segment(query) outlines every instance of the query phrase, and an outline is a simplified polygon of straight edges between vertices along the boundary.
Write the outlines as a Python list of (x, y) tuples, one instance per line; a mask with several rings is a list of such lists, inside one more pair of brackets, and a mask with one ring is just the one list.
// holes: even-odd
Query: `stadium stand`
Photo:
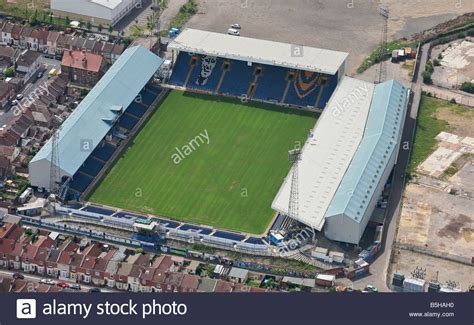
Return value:
[[(127, 136), (117, 129), (122, 128), (129, 131), (137, 124), (144, 111), (137, 108), (135, 104), (141, 105), (145, 111), (153, 102), (161, 91), (158, 87), (151, 84), (154, 75), (160, 67), (163, 60), (142, 46), (135, 46), (127, 49), (100, 80), (63, 124), (59, 132), (58, 153), (60, 158), (59, 175), (63, 183), (60, 193), (64, 195), (63, 199), (68, 195), (67, 186), (72, 190), (71, 197), (76, 199), (82, 194), (112, 156), (115, 150), (115, 146), (109, 142), (114, 141), (120, 142)], [(50, 191), (51, 169), (52, 141), (49, 139), (29, 163), (29, 179), (32, 186)], [(88, 139), (89, 150), (85, 150), (77, 144), (78, 139)], [(140, 104), (135, 101), (138, 94), (142, 94)]]
[(312, 109), (323, 109), (334, 91), (340, 79), (344, 75), (347, 53), (304, 47), (304, 56), (291, 55), (291, 45), (282, 43), (227, 35), (191, 29), (186, 29), (168, 46), (173, 51), (175, 59), (167, 85), (172, 88), (237, 97), (245, 96), (250, 99)]

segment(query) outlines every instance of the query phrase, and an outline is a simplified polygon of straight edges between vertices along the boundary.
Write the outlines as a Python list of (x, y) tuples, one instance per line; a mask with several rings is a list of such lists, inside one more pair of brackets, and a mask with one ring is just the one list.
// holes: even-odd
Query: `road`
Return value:
[(416, 77), (411, 88), (413, 94), (412, 103), (409, 107), (405, 121), (398, 156), (397, 162), (394, 169), (390, 197), (387, 207), (382, 244), (381, 252), (377, 258), (370, 266), (371, 274), (358, 280), (354, 281), (354, 288), (359, 289), (363, 289), (366, 285), (371, 284), (376, 286), (380, 292), (385, 292), (392, 291), (387, 287), (388, 276), (387, 272), (390, 266), (393, 244), (396, 238), (397, 227), (400, 214), (401, 199), (403, 194), (407, 167), (408, 165), (416, 127), (416, 123), (421, 95), (423, 80), (421, 75), (424, 70), (428, 55), (428, 51), (430, 44), (425, 44), (421, 50), (420, 64), (416, 72)]
[[(24, 279), (30, 281), (34, 282), (38, 282), (42, 279), (45, 278), (35, 274), (30, 274), (21, 272), (21, 273), (24, 277)], [(11, 277), (9, 278), (13, 277), (13, 274), (17, 272), (18, 271), (6, 270), (2, 270), (4, 269), (0, 270), (0, 276)], [(86, 285), (81, 283), (81, 292), (88, 292), (91, 288), (95, 288), (97, 287)], [(102, 288), (102, 287), (100, 288), (102, 292), (110, 293), (117, 292), (124, 292), (108, 288)], [(69, 284), (75, 284), (75, 282), (69, 281), (60, 281), (65, 282)]]

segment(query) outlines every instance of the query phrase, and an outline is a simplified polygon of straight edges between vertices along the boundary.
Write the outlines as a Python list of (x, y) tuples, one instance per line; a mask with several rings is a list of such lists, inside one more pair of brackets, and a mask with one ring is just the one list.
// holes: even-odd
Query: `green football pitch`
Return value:
[(290, 168), (287, 156), (287, 151), (304, 142), (308, 132), (315, 124), (317, 114), (268, 105), (241, 102), (237, 100), (172, 91), (163, 102), (89, 198), (90, 201), (134, 211), (164, 216), (172, 219), (257, 234), (264, 232), (274, 214), (271, 204)]

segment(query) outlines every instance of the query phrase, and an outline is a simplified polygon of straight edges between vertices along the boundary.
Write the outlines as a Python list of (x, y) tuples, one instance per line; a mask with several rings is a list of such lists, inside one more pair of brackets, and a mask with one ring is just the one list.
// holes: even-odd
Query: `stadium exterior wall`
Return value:
[[(34, 161), (29, 164), (29, 179), (30, 183), (39, 188), (43, 188), (48, 189), (50, 188), (50, 175), (49, 171), (51, 167), (51, 161), (44, 159), (42, 160)], [(64, 176), (72, 177), (73, 176), (66, 172), (62, 169), (60, 169), (59, 174), (60, 178)]]
[(397, 158), (398, 150), (394, 150), (390, 159), (378, 184), (376, 189), (373, 194), (360, 222), (357, 222), (343, 214), (336, 215), (327, 217), (324, 232), (325, 236), (329, 239), (336, 241), (348, 243), (357, 245), (359, 243), (374, 210), (377, 202), (387, 182)]

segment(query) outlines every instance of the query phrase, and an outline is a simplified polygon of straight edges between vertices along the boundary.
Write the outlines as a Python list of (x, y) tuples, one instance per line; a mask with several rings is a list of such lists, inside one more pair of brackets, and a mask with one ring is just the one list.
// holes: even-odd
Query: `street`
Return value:
[[(21, 270), (6, 270), (0, 269), (0, 276), (9, 277), (13, 277), (13, 274), (18, 272), (22, 274), (23, 275), (25, 280), (37, 282), (38, 282), (45, 277), (40, 276), (40, 275), (24, 273), (23, 272), (19, 272)], [(81, 283), (81, 291), (77, 290), (77, 292), (87, 292), (92, 288), (96, 288), (98, 287), (91, 286), (84, 284)], [(100, 288), (102, 293), (103, 292), (109, 293), (118, 292), (122, 292), (117, 290), (109, 288)], [(66, 281), (60, 280), (63, 282), (70, 284), (75, 284), (75, 282), (70, 281)], [(54, 282), (58, 282), (57, 278)]]
[[(53, 59), (45, 58), (43, 55), (40, 60), (42, 66), (39, 71), (44, 71), (42, 78), (38, 79), (37, 80), (35, 75), (32, 80), (34, 80), (33, 82), (26, 84), (25, 88), (20, 92), (26, 99), (32, 91), (43, 84), (48, 80), (48, 73), (51, 69), (56, 68), (54, 69), (60, 70), (61, 62), (57, 60)], [(10, 109), (5, 112), (0, 112), (0, 126), (5, 125), (12, 121), (15, 116), (13, 110)]]

